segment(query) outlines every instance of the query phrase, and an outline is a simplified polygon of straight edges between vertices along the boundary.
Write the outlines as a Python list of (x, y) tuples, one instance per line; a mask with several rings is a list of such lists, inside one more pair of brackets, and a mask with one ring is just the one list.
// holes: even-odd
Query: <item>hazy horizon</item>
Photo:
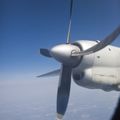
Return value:
[[(9, 81), (0, 81), (0, 119), (3, 120), (34, 120), (44, 120), (55, 119), (56, 115), (56, 98), (58, 83), (58, 77), (48, 79), (48, 78), (41, 79), (14, 81), (15, 80)], [(83, 88), (78, 86), (73, 82), (72, 83), (70, 99), (67, 111), (64, 120), (68, 120), (67, 119), (71, 120), (76, 119), (76, 120), (80, 119), (85, 120), (109, 120), (111, 117), (116, 106), (117, 101), (119, 94), (119, 93), (114, 91), (112, 92), (105, 92), (101, 90), (91, 90)]]

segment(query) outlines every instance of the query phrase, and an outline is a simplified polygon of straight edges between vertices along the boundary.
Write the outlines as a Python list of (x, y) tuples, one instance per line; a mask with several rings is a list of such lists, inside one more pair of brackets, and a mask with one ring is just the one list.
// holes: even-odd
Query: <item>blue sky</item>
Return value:
[[(25, 79), (32, 79), (32, 77), (47, 71), (58, 68), (60, 65), (54, 60), (40, 56), (39, 53), (39, 48), (50, 48), (55, 45), (61, 43), (65, 43), (66, 39), (66, 35), (68, 27), (69, 11), (69, 0), (0, 0), (0, 40), (0, 56), (1, 54), (0, 61), (0, 80)], [(120, 0), (74, 0), (74, 7), (72, 23), (71, 39), (72, 42), (76, 40), (83, 39), (87, 39), (94, 40), (98, 39), (101, 40), (107, 35), (113, 31), (120, 23)], [(113, 44), (120, 47), (120, 36)]]

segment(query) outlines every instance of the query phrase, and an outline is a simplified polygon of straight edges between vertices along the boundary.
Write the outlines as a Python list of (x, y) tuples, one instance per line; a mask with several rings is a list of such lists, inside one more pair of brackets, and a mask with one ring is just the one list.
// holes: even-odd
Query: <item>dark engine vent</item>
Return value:
[(84, 76), (84, 72), (79, 73), (81, 74), (73, 74), (73, 79), (77, 81), (81, 80)]

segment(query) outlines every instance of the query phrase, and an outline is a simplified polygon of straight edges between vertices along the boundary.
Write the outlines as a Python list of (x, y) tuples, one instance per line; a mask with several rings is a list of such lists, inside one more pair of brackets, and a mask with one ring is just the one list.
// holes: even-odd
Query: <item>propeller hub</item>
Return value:
[(64, 64), (65, 65), (74, 66), (79, 62), (80, 58), (79, 54), (80, 52), (79, 46), (78, 48), (77, 46), (70, 44), (62, 44), (60, 45), (54, 46), (50, 51), (51, 56), (57, 60), (58, 61)]

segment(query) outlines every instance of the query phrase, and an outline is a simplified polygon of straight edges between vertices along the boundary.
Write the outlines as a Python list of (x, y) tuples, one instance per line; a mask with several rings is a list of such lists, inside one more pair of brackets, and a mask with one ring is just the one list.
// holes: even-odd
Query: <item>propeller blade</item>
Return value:
[(60, 69), (56, 70), (40, 75), (36, 77), (39, 77), (37, 78), (44, 77), (51, 77), (56, 76), (60, 74)]
[(72, 68), (68, 66), (62, 65), (60, 78), (59, 83), (57, 97), (57, 120), (63, 119), (62, 118), (64, 114), (65, 114), (69, 99), (70, 92), (71, 80), (71, 74)]
[(71, 29), (72, 17), (73, 5), (73, 0), (71, 0), (70, 7), (70, 13), (69, 24), (67, 36), (67, 44), (71, 43), (70, 42), (70, 37)]
[(98, 51), (102, 49), (113, 42), (119, 35), (120, 33), (120, 26), (117, 28), (109, 35), (103, 40), (101, 41), (96, 45), (84, 51), (80, 52), (79, 56), (80, 54), (82, 56), (83, 55), (87, 55)]
[(50, 54), (49, 50), (47, 49), (42, 49), (44, 48), (40, 49), (40, 54), (47, 57), (52, 57)]

